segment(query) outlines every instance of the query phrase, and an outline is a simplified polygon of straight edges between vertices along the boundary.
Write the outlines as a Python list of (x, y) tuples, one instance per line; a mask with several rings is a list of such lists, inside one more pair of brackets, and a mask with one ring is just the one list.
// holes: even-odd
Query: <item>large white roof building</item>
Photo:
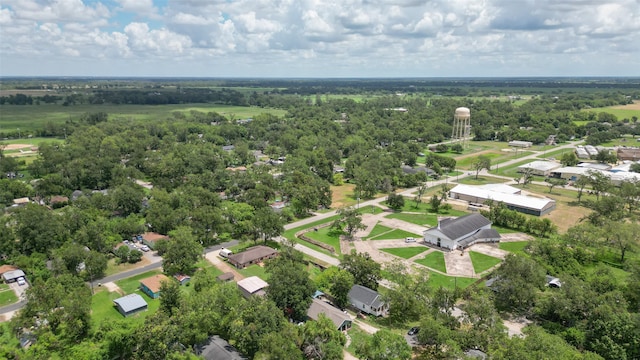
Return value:
[(488, 199), (496, 202), (503, 203), (507, 208), (528, 214), (537, 215), (543, 215), (555, 209), (556, 204), (554, 200), (543, 197), (537, 197), (521, 194), (520, 189), (502, 184), (491, 184), (479, 186), (466, 185), (460, 184), (453, 188), (450, 192), (450, 197), (474, 203), (485, 203)]

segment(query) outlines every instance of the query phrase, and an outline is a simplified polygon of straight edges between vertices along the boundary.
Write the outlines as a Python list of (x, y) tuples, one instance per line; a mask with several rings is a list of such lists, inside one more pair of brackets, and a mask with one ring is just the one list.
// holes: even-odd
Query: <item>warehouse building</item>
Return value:
[(548, 198), (525, 195), (521, 194), (521, 190), (504, 184), (491, 184), (478, 186), (464, 185), (460, 184), (453, 188), (450, 192), (450, 198), (466, 201), (470, 203), (483, 204), (490, 200), (495, 202), (502, 203), (509, 209), (528, 214), (539, 216), (546, 214), (555, 209), (556, 204), (554, 200)]

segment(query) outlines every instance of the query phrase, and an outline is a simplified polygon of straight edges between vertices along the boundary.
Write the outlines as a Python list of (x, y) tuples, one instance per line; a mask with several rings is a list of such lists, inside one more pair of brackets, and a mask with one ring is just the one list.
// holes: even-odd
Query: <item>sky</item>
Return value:
[(0, 0), (0, 76), (262, 77), (518, 77), (541, 76), (640, 76), (640, 0)]

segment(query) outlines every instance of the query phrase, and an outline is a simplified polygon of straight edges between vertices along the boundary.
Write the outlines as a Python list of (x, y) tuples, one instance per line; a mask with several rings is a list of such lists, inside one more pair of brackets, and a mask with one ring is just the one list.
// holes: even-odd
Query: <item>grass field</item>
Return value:
[(242, 275), (246, 277), (257, 276), (262, 279), (266, 281), (267, 281), (269, 277), (264, 268), (264, 267), (255, 264), (242, 269), (237, 269)]
[(115, 282), (123, 291), (126, 294), (130, 294), (134, 292), (139, 288), (140, 284), (140, 280), (150, 277), (157, 274), (159, 274), (162, 272), (159, 270), (154, 270), (152, 271), (146, 272), (132, 277), (120, 280)]
[(463, 289), (469, 286), (478, 280), (473, 278), (459, 277), (454, 277), (438, 274), (440, 273), (430, 272), (429, 276), (428, 285), (433, 288), (445, 287), (451, 289), (459, 288)]
[(208, 106), (204, 104), (164, 105), (83, 105), (65, 106), (48, 104), (27, 106), (11, 105), (0, 105), (0, 131), (10, 129), (12, 132), (19, 127), (25, 135), (31, 130), (44, 128), (48, 122), (61, 124), (69, 120), (77, 120), (85, 113), (105, 112), (109, 114), (109, 119), (124, 118), (124, 119), (153, 120), (164, 119), (172, 117), (171, 113), (176, 111), (185, 113), (188, 118), (192, 110), (203, 112), (216, 112), (230, 119), (240, 119), (252, 117), (264, 113), (269, 113), (278, 116), (283, 116), (287, 111), (276, 109), (268, 109), (256, 107), (227, 106), (223, 105)]
[(584, 111), (595, 113), (596, 115), (601, 112), (605, 112), (616, 116), (619, 121), (622, 121), (623, 119), (627, 119), (631, 120), (635, 115), (636, 118), (640, 118), (640, 110), (636, 109), (622, 108), (619, 105), (614, 107), (593, 108)]
[(0, 290), (0, 306), (3, 306), (11, 304), (17, 302), (18, 300), (17, 296), (16, 296), (14, 291), (7, 287), (7, 289), (4, 289)]
[(525, 255), (524, 248), (530, 243), (527, 241), (521, 241), (519, 242), (503, 242), (499, 243), (499, 248), (516, 254)]
[(477, 274), (481, 273), (487, 270), (500, 263), (502, 260), (497, 258), (473, 251), (468, 251), (474, 268), (474, 270)]
[(297, 227), (285, 231), (282, 235), (284, 237), (291, 241), (295, 241), (315, 250), (331, 256), (336, 256), (336, 254), (331, 254), (328, 250), (323, 249), (318, 246), (297, 238), (295, 236), (296, 233), (305, 229), (311, 228), (315, 226), (328, 223), (333, 221), (339, 218), (339, 215), (335, 215), (328, 218)]
[(386, 233), (392, 231), (393, 229), (382, 225), (378, 223), (374, 227), (371, 231), (366, 238), (370, 238), (378, 236), (384, 233)]
[(437, 216), (432, 214), (426, 215), (427, 214), (407, 213), (392, 213), (384, 217), (392, 219), (398, 219), (410, 223), (422, 226), (429, 226), (433, 227), (433, 226), (437, 225)]
[(399, 239), (403, 239), (407, 237), (412, 237), (419, 238), (423, 237), (421, 235), (412, 233), (404, 230), (398, 229), (396, 229), (391, 231), (383, 233), (374, 237), (369, 237), (369, 240), (384, 240)]
[(310, 231), (304, 234), (308, 237), (312, 239), (323, 243), (331, 246), (335, 249), (336, 253), (340, 253), (340, 242), (339, 235), (332, 232), (331, 227), (325, 227), (321, 228), (318, 228), (317, 231)]
[(456, 182), (461, 184), (472, 185), (481, 185), (497, 183), (505, 183), (511, 180), (490, 176), (479, 176), (476, 180), (475, 173), (474, 175), (466, 177)]
[[(122, 296), (115, 292), (110, 292), (106, 289), (101, 289), (92, 297), (91, 312), (91, 321), (94, 328), (98, 326), (103, 322), (110, 319), (114, 320), (125, 319), (114, 306), (113, 301)], [(136, 292), (141, 295), (148, 305), (148, 309), (133, 315), (126, 318), (129, 321), (137, 323), (142, 323), (146, 317), (152, 315), (158, 310), (160, 303), (159, 299), (151, 299), (139, 290)]]
[(460, 158), (456, 158), (457, 163), (456, 167), (459, 168), (469, 170), (471, 169), (471, 165), (477, 158), (480, 155), (486, 156), (490, 159), (492, 164), (500, 163), (506, 161), (515, 159), (530, 155), (532, 154), (532, 152), (523, 150), (519, 150), (515, 152), (508, 151), (492, 150), (488, 150), (482, 152), (471, 155), (468, 155)]
[(399, 257), (406, 259), (408, 259), (419, 254), (428, 250), (428, 248), (423, 246), (419, 246), (417, 247), (411, 247), (389, 248), (384, 248), (380, 249), (380, 250)]
[(444, 258), (444, 254), (440, 251), (435, 251), (428, 254), (423, 258), (414, 261), (417, 263), (425, 266), (439, 271), (445, 273), (447, 272)]

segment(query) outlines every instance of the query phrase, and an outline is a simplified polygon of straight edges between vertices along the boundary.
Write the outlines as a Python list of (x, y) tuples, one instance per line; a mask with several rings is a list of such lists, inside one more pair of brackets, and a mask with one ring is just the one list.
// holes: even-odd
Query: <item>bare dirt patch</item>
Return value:
[(640, 110), (640, 101), (636, 100), (631, 104), (615, 106), (611, 107), (611, 108), (615, 109), (632, 110)]
[(34, 145), (26, 144), (5, 144), (3, 149), (8, 151), (11, 150), (17, 150), (25, 148), (30, 148)]
[(346, 206), (350, 206), (357, 202), (352, 198), (353, 191), (356, 185), (350, 184), (346, 184), (339, 186), (331, 186), (332, 196), (332, 201), (331, 208), (338, 208)]
[(109, 292), (116, 292), (121, 295), (124, 295), (124, 293), (122, 289), (117, 285), (113, 282), (109, 282), (102, 284)]
[(558, 228), (559, 233), (565, 233), (570, 228), (578, 224), (580, 220), (592, 212), (591, 210), (581, 206), (570, 206), (557, 200), (556, 204), (556, 208), (548, 214), (541, 217), (544, 218), (549, 218)]

